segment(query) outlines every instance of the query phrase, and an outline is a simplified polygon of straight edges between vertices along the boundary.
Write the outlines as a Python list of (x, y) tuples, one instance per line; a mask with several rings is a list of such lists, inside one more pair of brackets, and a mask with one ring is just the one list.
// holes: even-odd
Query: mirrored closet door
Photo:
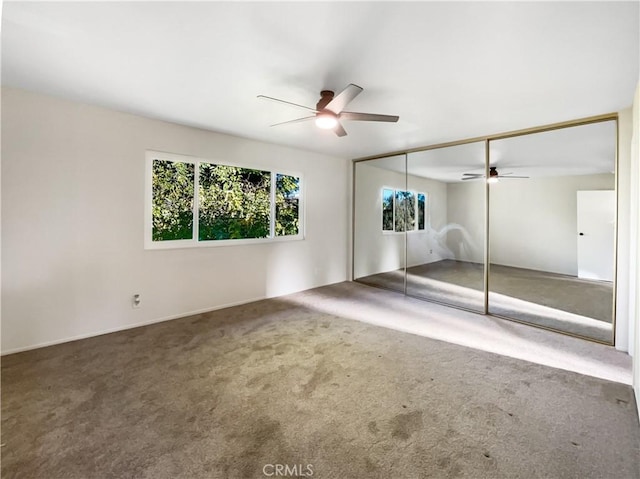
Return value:
[(354, 224), (353, 275), (354, 279), (369, 285), (405, 292), (406, 232), (416, 217), (410, 213), (412, 199), (407, 195), (406, 170), (406, 155), (399, 155), (369, 161), (356, 163), (354, 171)]
[(489, 312), (515, 320), (605, 342), (611, 342), (613, 333), (615, 224), (616, 220), (616, 121), (608, 121), (490, 141), (490, 165), (497, 174), (490, 178), (490, 228)]
[(354, 162), (353, 278), (359, 282), (400, 292), (413, 297), (508, 319), (613, 345), (615, 322), (615, 254), (617, 211), (617, 116), (607, 115), (600, 117), (426, 148), (405, 153)]
[(484, 175), (485, 165), (485, 142), (475, 142), (412, 153), (407, 156), (407, 193), (415, 205), (415, 213), (407, 233), (407, 258), (406, 291), (409, 295), (480, 312), (484, 311), (485, 191), (484, 182), (474, 174)]

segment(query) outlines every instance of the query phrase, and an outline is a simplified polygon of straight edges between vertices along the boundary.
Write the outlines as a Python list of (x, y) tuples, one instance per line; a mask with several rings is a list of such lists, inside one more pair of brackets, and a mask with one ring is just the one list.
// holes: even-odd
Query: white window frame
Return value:
[[(384, 190), (391, 190), (393, 193), (392, 197), (393, 199), (393, 205), (392, 209), (393, 213), (393, 230), (386, 230), (382, 229), (383, 211), (383, 205), (381, 202), (380, 213), (380, 227), (383, 235), (391, 235), (407, 233), (415, 233), (427, 231), (430, 217), (429, 212), (430, 211), (429, 194), (427, 191), (419, 191), (408, 189), (397, 188), (388, 186), (382, 186), (379, 197), (382, 201)], [(415, 200), (415, 224), (413, 229), (404, 231), (395, 231), (395, 217), (396, 207), (395, 209), (396, 193), (397, 191), (413, 193)], [(423, 194), (425, 198), (425, 225), (424, 229), (418, 229), (418, 215), (419, 211), (418, 206), (418, 194)]]
[[(305, 240), (304, 228), (305, 222), (304, 179), (301, 173), (283, 169), (275, 169), (224, 160), (207, 159), (198, 157), (152, 150), (146, 150), (145, 155), (145, 206), (144, 249), (167, 249), (203, 247), (215, 247), (237, 245), (260, 244), (287, 241)], [(200, 241), (198, 228), (199, 204), (199, 167), (200, 163), (205, 163), (251, 169), (262, 171), (269, 171), (271, 175), (270, 208), (271, 220), (270, 218), (269, 236), (265, 238), (255, 238), (212, 240)], [(153, 160), (163, 160), (177, 162), (190, 163), (195, 164), (194, 181), (193, 224), (193, 239), (158, 241), (153, 241), (153, 219), (152, 215), (153, 193)], [(299, 178), (298, 217), (298, 235), (275, 236), (275, 216), (276, 178), (277, 174), (293, 176)]]

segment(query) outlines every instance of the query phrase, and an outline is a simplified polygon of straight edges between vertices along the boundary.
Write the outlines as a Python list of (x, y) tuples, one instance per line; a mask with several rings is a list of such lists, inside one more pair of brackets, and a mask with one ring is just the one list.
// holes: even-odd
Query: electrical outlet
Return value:
[(140, 308), (141, 303), (141, 299), (140, 294), (134, 294), (132, 298), (132, 308), (136, 309), (139, 308)]
[(429, 251), (429, 254), (433, 254), (433, 250), (431, 248)]

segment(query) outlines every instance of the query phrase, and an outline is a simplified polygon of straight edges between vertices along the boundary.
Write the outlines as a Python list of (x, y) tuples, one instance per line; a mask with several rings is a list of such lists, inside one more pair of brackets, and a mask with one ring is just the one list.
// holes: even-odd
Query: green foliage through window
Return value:
[(382, 198), (382, 227), (383, 231), (394, 231), (393, 211), (394, 205), (393, 199), (394, 195), (394, 191), (390, 189), (383, 189)]
[(300, 178), (281, 174), (276, 174), (276, 193), (275, 206), (276, 210), (275, 235), (280, 236), (297, 235), (299, 232), (299, 210)]
[(426, 212), (426, 199), (425, 194), (419, 192), (417, 196), (418, 200), (418, 230), (425, 230)]
[(230, 166), (201, 163), (199, 175), (199, 241), (210, 240), (256, 238), (265, 238), (269, 236), (270, 230), (270, 194), (271, 172)]
[(425, 228), (427, 214), (426, 193), (416, 193), (409, 191), (397, 190), (382, 188), (382, 231), (401, 232), (419, 230), (424, 230)]
[(395, 197), (395, 231), (400, 232), (407, 231), (415, 229), (415, 196), (412, 192), (406, 191), (398, 191), (397, 189)]
[(193, 239), (193, 214), (194, 164), (190, 163), (159, 160), (153, 160), (152, 181), (153, 186), (152, 197), (152, 237), (153, 241)]
[[(152, 159), (152, 241), (193, 240), (196, 227), (198, 241), (268, 238), (274, 236), (297, 236), (300, 232), (300, 177), (260, 170), (202, 162)], [(194, 202), (197, 190), (197, 225), (194, 225)]]

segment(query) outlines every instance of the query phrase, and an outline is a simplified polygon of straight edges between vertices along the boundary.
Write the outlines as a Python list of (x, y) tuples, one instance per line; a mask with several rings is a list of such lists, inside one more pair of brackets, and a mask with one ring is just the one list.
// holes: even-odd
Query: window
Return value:
[(398, 190), (382, 188), (382, 230), (390, 232), (400, 232), (420, 230), (425, 230), (427, 214), (427, 202), (425, 193), (417, 193), (410, 191)]
[(413, 193), (408, 191), (402, 191), (396, 190), (395, 197), (395, 222), (394, 226), (396, 232), (402, 232), (416, 229), (415, 228), (415, 197)]
[(393, 200), (394, 194), (394, 190), (388, 189), (383, 189), (382, 200), (382, 227), (383, 231), (394, 231), (394, 204)]
[(275, 236), (282, 236), (299, 235), (299, 230), (300, 191), (300, 178), (293, 176), (281, 174), (276, 174), (276, 181), (275, 216)]
[(426, 206), (426, 198), (424, 193), (418, 193), (417, 197), (418, 199), (418, 230), (425, 230)]
[(147, 152), (147, 198), (151, 200), (147, 210), (147, 223), (145, 244), (147, 248), (162, 248), (250, 242), (271, 240), (277, 237), (293, 239), (301, 238), (301, 176), (230, 165), (164, 153)]
[(270, 236), (271, 184), (271, 173), (267, 171), (206, 163), (199, 163), (199, 194), (198, 237), (199, 241), (210, 241), (230, 239), (265, 238)]
[(152, 215), (153, 219), (153, 241), (193, 239), (193, 214), (194, 164), (161, 160), (154, 160), (152, 173), (153, 179)]

